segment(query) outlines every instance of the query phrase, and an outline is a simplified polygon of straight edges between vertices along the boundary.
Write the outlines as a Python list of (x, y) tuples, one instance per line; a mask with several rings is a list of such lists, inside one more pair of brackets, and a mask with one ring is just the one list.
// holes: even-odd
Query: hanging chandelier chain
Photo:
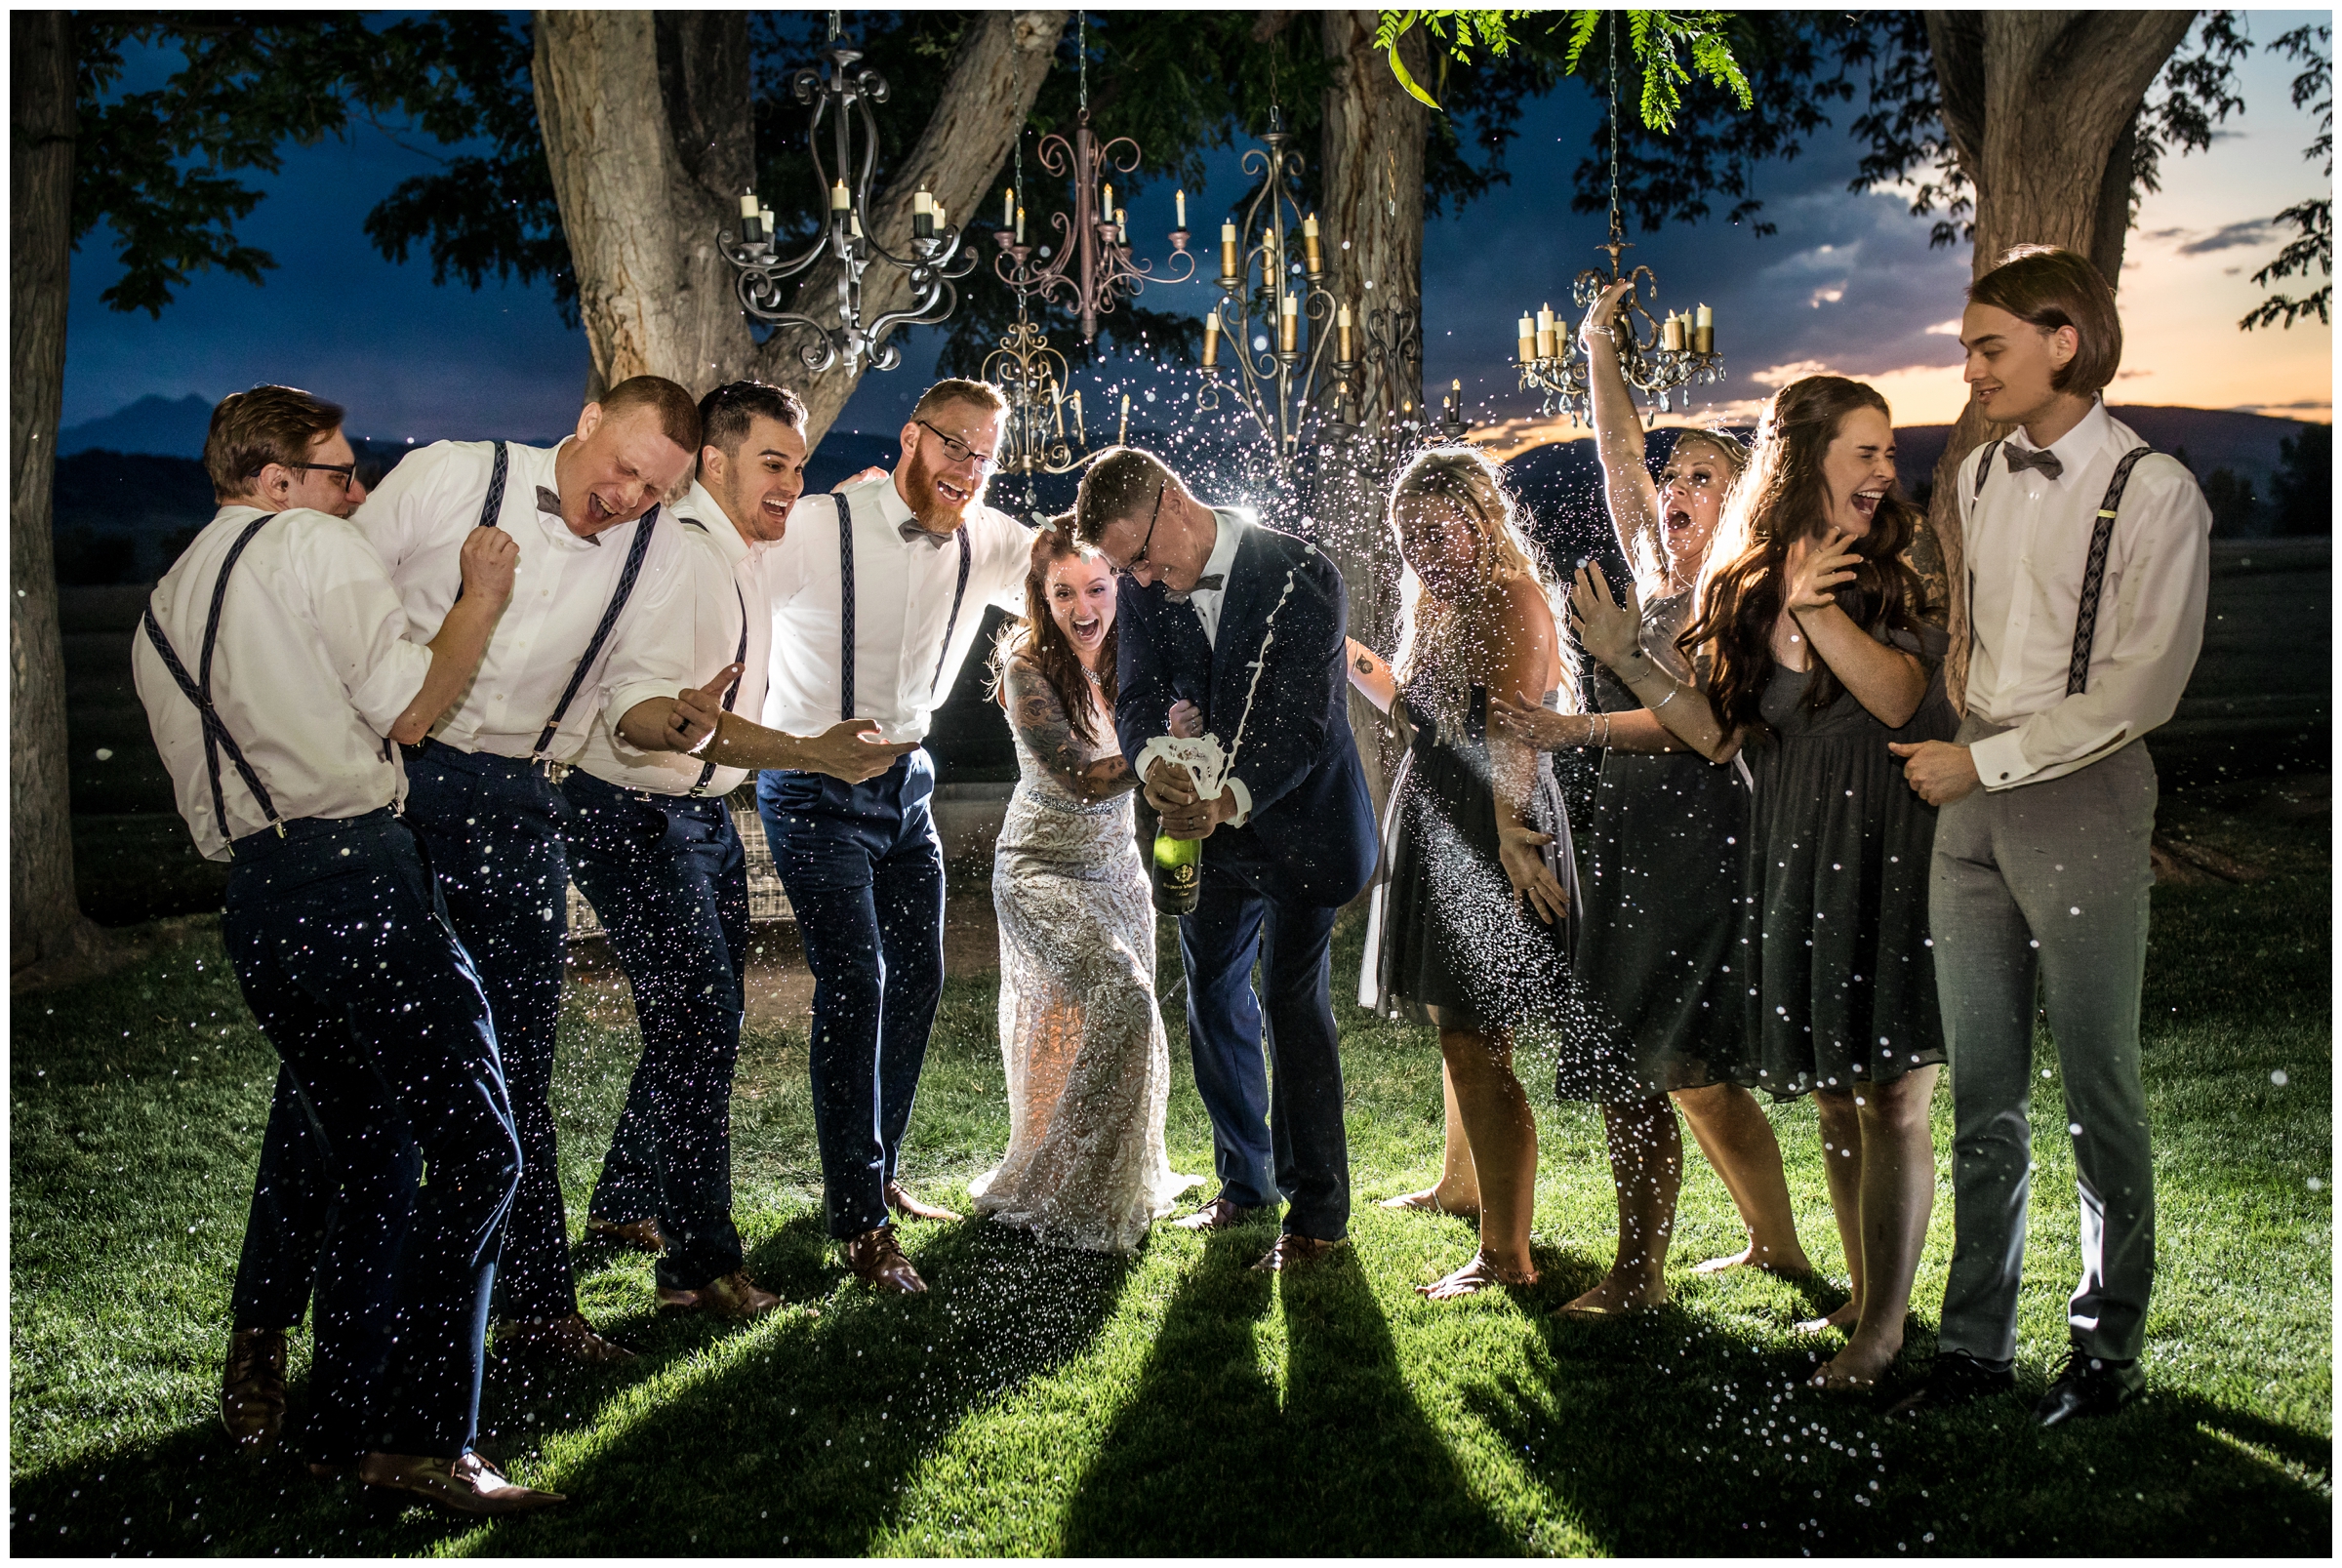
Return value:
[(1077, 11), (1077, 40), (1078, 104), (1081, 111), (1086, 114), (1089, 106), (1087, 76), (1086, 11)]
[(834, 44), (842, 34), (841, 11), (832, 10), (828, 13), (828, 41)]
[(1620, 201), (1618, 93), (1618, 59), (1617, 38), (1618, 17), (1614, 13), (1609, 25), (1609, 126), (1610, 231), (1614, 242), (1622, 235)]

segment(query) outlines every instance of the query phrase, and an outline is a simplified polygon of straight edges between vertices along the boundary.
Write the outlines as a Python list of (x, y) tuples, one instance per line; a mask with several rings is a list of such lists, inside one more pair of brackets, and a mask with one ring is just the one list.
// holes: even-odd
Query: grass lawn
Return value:
[[(909, 1301), (854, 1288), (825, 1255), (801, 1028), (751, 1034), (736, 1095), (737, 1205), (753, 1273), (796, 1306), (752, 1327), (658, 1320), (646, 1259), (585, 1249), (577, 1260), (586, 1312), (643, 1358), (604, 1373), (490, 1364), (481, 1447), (522, 1478), (571, 1493), (569, 1506), (532, 1520), (472, 1526), (312, 1481), (297, 1463), (234, 1458), (214, 1414), (230, 1282), (275, 1059), (243, 1007), (213, 937), (84, 988), (19, 1000), (11, 1054), (11, 1548), (19, 1553), (2320, 1553), (2331, 1544), (2331, 1116), (2327, 822), (2166, 809), (2166, 826), (2275, 873), (2259, 884), (2158, 888), (2145, 1052), (2160, 1162), (2160, 1262), (2145, 1400), (2113, 1418), (2043, 1434), (2017, 1400), (1993, 1400), (1918, 1429), (1792, 1387), (1818, 1357), (1793, 1321), (1844, 1298), (1809, 1105), (1774, 1108), (1806, 1246), (1839, 1279), (1807, 1290), (1758, 1275), (1693, 1279), (1688, 1265), (1739, 1244), (1728, 1196), (1694, 1151), (1686, 1175), (1671, 1308), (1632, 1322), (1588, 1327), (1547, 1315), (1607, 1266), (1615, 1222), (1597, 1116), (1530, 1080), (1543, 1138), (1535, 1289), (1435, 1307), (1411, 1290), (1467, 1259), (1474, 1238), (1458, 1221), (1386, 1215), (1369, 1201), (1429, 1181), (1439, 1157), (1438, 1065), (1429, 1037), (1344, 1007), (1356, 1246), (1337, 1264), (1281, 1281), (1246, 1271), (1269, 1228), (1204, 1237), (1159, 1227), (1133, 1261), (1049, 1251), (989, 1224), (909, 1226), (908, 1245), (935, 1291)], [(949, 985), (910, 1143), (917, 1190), (952, 1202), (1007, 1139), (990, 981)], [(2034, 1244), (2021, 1322), (2020, 1396), (2036, 1396), (2061, 1345), (2078, 1220), (2055, 1075), (2039, 1083)], [(570, 1009), (556, 1092), (575, 1226), (631, 1067), (632, 1025)], [(1924, 1356), (1951, 1249), (1948, 1087), (1937, 1102), (1938, 1193), (1910, 1339)], [(1173, 1165), (1207, 1173), (1210, 1144), (1174, 1019)], [(1339, 996), (1356, 972), (1357, 931), (1337, 947)]]

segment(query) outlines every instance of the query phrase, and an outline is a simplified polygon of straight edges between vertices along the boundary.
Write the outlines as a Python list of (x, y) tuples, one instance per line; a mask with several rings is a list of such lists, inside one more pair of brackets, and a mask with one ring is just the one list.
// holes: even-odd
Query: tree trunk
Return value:
[[(1423, 172), (1429, 111), (1400, 87), (1383, 52), (1373, 47), (1378, 12), (1334, 10), (1321, 16), (1321, 45), (1333, 71), (1322, 101), (1321, 151), (1323, 207), (1318, 216), (1332, 292), (1357, 321), (1362, 379), (1354, 407), (1361, 425), (1389, 430), (1405, 417), (1420, 422), (1424, 405), (1420, 352), (1421, 279), (1424, 225)], [(1343, 571), (1349, 594), (1352, 636), (1388, 654), (1397, 613), (1398, 558), (1383, 514), (1387, 480), (1371, 437), (1322, 466), (1316, 499), (1318, 537)], [(1378, 818), (1386, 802), (1390, 770), (1396, 762), (1390, 723), (1353, 691), (1350, 712)], [(1378, 317), (1385, 333), (1399, 316), (1409, 321), (1413, 352), (1390, 365), (1363, 351)], [(1430, 74), (1423, 30), (1417, 27), (1402, 39), (1401, 58), (1418, 80)]]
[(103, 939), (78, 908), (72, 857), (64, 681), (54, 561), (52, 502), (64, 364), (77, 75), (67, 12), (19, 12), (12, 15), (12, 213), (11, 217), (12, 392), (11, 630), (12, 679), (11, 759), (12, 972), (90, 953)]
[[(2088, 255), (2117, 289), (2130, 210), (2132, 146), (2143, 98), (2194, 20), (2193, 12), (1927, 12), (1926, 24), (1940, 88), (1947, 133), (1976, 194), (1972, 277), (1989, 270), (2009, 248), (2020, 244), (2050, 244)], [(1963, 707), (1968, 636), (1964, 560), (1955, 490), (1959, 463), (1975, 446), (2007, 430), (1982, 418), (1971, 402), (1961, 413), (1935, 472), (1927, 532), (1912, 551), (1937, 604), (1949, 606), (1952, 652), (1947, 673), (1955, 703)]]
[[(538, 12), (534, 82), (545, 147), (573, 261), (593, 363), (588, 395), (631, 374), (663, 374), (699, 394), (723, 382), (749, 376), (788, 385), (804, 398), (812, 415), (808, 435), (816, 445), (858, 386), (863, 365), (806, 373), (796, 355), (802, 334), (776, 334), (760, 348), (751, 338), (716, 239), (737, 222), (737, 197), (749, 186), (753, 166), (747, 23), (740, 14)], [(872, 194), (871, 221), (880, 234), (908, 234), (912, 194), (923, 186), (970, 227), (1037, 95), (1067, 13), (979, 13), (970, 18), (938, 107), (909, 154)], [(865, 320), (909, 303), (906, 276), (880, 261), (864, 274)], [(818, 317), (834, 312), (840, 268), (824, 261), (799, 280), (793, 306)]]

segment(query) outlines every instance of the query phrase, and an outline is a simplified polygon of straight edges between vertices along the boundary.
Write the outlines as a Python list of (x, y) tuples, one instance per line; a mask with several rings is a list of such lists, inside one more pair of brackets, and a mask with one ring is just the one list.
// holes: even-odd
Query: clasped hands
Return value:
[[(1158, 813), (1164, 829), (1173, 839), (1189, 840), (1208, 837), (1219, 824), (1233, 818), (1237, 809), (1233, 791), (1225, 789), (1214, 799), (1202, 799), (1187, 770), (1159, 758), (1151, 767), (1144, 783), (1144, 793), (1150, 805)], [(1194, 739), (1204, 734), (1200, 710), (1192, 703), (1183, 699), (1174, 704), (1168, 713), (1168, 732), (1177, 739)]]

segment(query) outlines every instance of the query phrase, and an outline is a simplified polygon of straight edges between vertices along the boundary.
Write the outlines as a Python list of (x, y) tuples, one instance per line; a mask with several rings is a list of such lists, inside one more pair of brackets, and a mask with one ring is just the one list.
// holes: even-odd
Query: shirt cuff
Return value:
[(1237, 807), (1236, 815), (1229, 820), (1229, 826), (1245, 826), (1251, 814), (1252, 804), (1249, 789), (1240, 779), (1232, 777), (1224, 783), (1225, 789), (1234, 796)]
[(428, 647), (402, 639), (394, 639), (361, 686), (351, 694), (352, 705), (376, 734), (386, 737), (423, 688), (433, 659)]
[(679, 695), (680, 687), (672, 682), (648, 681), (632, 683), (611, 689), (606, 710), (609, 727), (615, 737), (618, 731), (620, 720), (633, 707), (646, 701), (661, 700), (671, 701)]
[(1972, 760), (1981, 784), (1988, 790), (2009, 787), (2023, 783), (2039, 770), (2025, 758), (2020, 743), (2021, 730), (2013, 729), (1973, 743), (1970, 747)]

